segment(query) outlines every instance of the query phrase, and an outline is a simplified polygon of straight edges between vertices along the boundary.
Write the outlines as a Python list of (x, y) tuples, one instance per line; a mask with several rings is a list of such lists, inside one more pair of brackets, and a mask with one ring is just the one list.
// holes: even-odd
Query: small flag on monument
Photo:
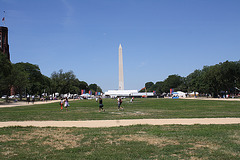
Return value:
[(4, 13), (4, 17), (3, 15), (2, 22), (6, 21), (5, 20), (5, 11), (3, 11)]

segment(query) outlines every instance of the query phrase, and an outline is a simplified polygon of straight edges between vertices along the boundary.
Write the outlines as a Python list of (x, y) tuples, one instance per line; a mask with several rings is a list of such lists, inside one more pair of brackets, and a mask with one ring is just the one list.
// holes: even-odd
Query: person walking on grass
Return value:
[(63, 110), (63, 106), (64, 102), (62, 97), (60, 102), (61, 110), (62, 112)]
[(96, 97), (96, 102), (98, 102), (98, 97)]
[(27, 98), (27, 102), (29, 105), (30, 100), (30, 96), (28, 94)]
[(35, 96), (33, 94), (32, 99), (32, 104), (34, 104), (35, 100)]
[(67, 96), (64, 101), (66, 110), (67, 112), (68, 110), (69, 105), (70, 107)]
[(130, 103), (133, 103), (134, 97), (132, 97), (130, 101)]
[(121, 108), (122, 100), (120, 97), (117, 99), (118, 103), (118, 110), (121, 110), (119, 109), (124, 110), (122, 106)]
[(102, 98), (100, 96), (99, 101), (99, 112), (101, 112), (101, 110), (105, 112), (104, 108), (102, 107), (104, 106), (102, 102)]

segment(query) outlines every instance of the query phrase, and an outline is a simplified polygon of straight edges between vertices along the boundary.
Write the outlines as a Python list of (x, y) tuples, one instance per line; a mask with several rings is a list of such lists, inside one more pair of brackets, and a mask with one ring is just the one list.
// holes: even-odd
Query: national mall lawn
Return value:
[[(228, 125), (166, 125), (160, 126), (140, 125), (121, 127), (99, 128), (81, 128), (71, 127), (67, 128), (47, 127), (42, 128), (36, 127), (10, 127), (0, 128), (0, 159), (54, 159), (58, 160), (73, 159), (98, 159), (102, 160), (123, 159), (206, 159), (216, 160), (227, 159), (235, 160), (240, 159), (240, 124), (230, 124)], [(118, 111), (116, 99), (102, 99), (106, 112), (98, 112), (98, 103), (94, 100), (78, 100), (70, 102), (69, 112), (61, 111), (58, 103), (7, 108), (0, 108), (0, 121), (53, 120), (94, 120), (121, 119), (162, 118), (178, 118), (233, 117), (240, 117), (240, 101), (220, 101), (198, 100), (168, 99), (135, 99), (133, 103), (129, 103), (129, 99), (124, 99), (123, 103), (124, 111)]]
[(206, 100), (166, 99), (153, 99), (135, 98), (134, 102), (130, 104), (129, 99), (123, 99), (122, 107), (123, 106), (125, 111), (117, 111), (117, 99), (103, 99), (104, 109), (107, 111), (99, 113), (98, 110), (99, 104), (94, 100), (78, 100), (70, 101), (70, 107), (68, 107), (67, 113), (64, 107), (62, 112), (60, 108), (59, 102), (46, 104), (37, 105), (22, 106), (7, 108), (0, 108), (0, 121), (26, 121), (33, 120), (37, 121), (52, 120), (60, 121), (71, 120), (101, 120), (124, 119), (143, 119), (147, 118), (149, 119), (172, 118), (213, 118), (236, 117), (240, 117), (240, 101), (216, 101)]

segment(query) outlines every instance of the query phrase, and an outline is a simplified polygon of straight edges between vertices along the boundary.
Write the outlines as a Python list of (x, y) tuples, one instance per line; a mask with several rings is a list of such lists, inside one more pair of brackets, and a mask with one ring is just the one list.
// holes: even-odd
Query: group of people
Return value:
[[(99, 104), (99, 112), (104, 111), (105, 113), (105, 111), (103, 107), (104, 105), (103, 104), (101, 96), (98, 100)], [(117, 99), (118, 109), (119, 111), (120, 109), (123, 110), (125, 109), (122, 107), (121, 108), (122, 100), (120, 97)], [(97, 98), (96, 101), (97, 103)]]
[[(27, 102), (29, 105), (30, 101), (30, 96), (28, 94), (27, 98)], [(33, 94), (32, 98), (32, 102), (34, 105), (35, 100), (35, 96)]]
[[(62, 97), (60, 102), (61, 110), (62, 112), (63, 110), (63, 105), (66, 109), (67, 112), (68, 110), (69, 105), (70, 107), (69, 102), (67, 96), (64, 100)], [(98, 100), (98, 98), (96, 98), (96, 102), (100, 103), (99, 104), (99, 112), (103, 111), (104, 113), (105, 111), (106, 110), (102, 107), (104, 107), (103, 102), (101, 96)], [(117, 99), (118, 109), (119, 110), (124, 110), (124, 109), (122, 106), (121, 108), (122, 100), (120, 97)]]
[(62, 112), (63, 110), (63, 104), (66, 109), (67, 112), (68, 110), (69, 105), (70, 107), (69, 102), (67, 96), (64, 100), (62, 97), (60, 102), (61, 110)]

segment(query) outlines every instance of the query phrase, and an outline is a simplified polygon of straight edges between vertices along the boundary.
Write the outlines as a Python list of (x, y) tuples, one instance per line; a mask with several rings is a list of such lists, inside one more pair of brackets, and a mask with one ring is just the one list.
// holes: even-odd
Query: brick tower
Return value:
[(0, 51), (4, 53), (9, 60), (10, 60), (9, 48), (8, 39), (8, 29), (9, 28), (0, 26)]

